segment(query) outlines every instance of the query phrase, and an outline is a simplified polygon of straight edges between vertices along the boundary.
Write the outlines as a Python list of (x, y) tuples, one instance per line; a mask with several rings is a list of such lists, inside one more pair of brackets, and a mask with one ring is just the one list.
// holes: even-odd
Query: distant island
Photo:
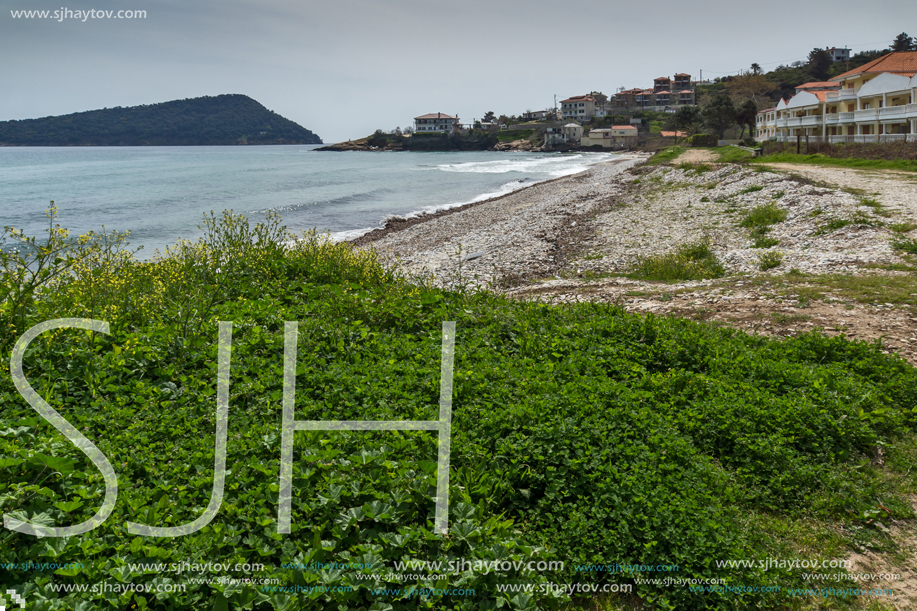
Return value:
[(0, 146), (163, 146), (218, 145), (323, 144), (321, 138), (311, 131), (268, 109), (248, 96), (236, 93), (130, 107), (116, 107), (45, 118), (0, 122)]

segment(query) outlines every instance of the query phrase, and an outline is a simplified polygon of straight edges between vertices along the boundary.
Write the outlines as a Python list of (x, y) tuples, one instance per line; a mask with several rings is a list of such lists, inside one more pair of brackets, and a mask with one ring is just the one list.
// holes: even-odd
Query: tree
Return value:
[(741, 126), (742, 130), (740, 136), (741, 140), (744, 136), (745, 128), (748, 127), (751, 135), (753, 133), (756, 123), (758, 107), (754, 100), (747, 100), (737, 109), (735, 117), (736, 123)]
[(890, 47), (891, 52), (902, 51), (908, 51), (917, 50), (917, 41), (905, 33), (903, 32), (897, 36)]
[(484, 116), (483, 118), (483, 122), (487, 123), (494, 122), (495, 120), (495, 113), (492, 111), (487, 111)]
[(828, 77), (828, 72), (833, 62), (833, 58), (826, 50), (815, 48), (808, 54), (808, 66), (810, 74), (817, 79), (823, 80)]
[(736, 109), (732, 101), (726, 93), (721, 93), (716, 95), (708, 105), (702, 109), (702, 115), (705, 125), (722, 139), (726, 130), (735, 125)]
[(703, 123), (703, 119), (700, 107), (696, 106), (681, 106), (673, 116), (672, 125), (676, 131), (685, 131), (692, 135), (700, 130)]
[(761, 73), (763, 71), (762, 70), (761, 66), (757, 63), (752, 63), (751, 68), (753, 75), (757, 75)]
[(765, 99), (771, 93), (777, 89), (776, 85), (766, 79), (764, 75), (747, 74), (733, 79), (725, 85), (727, 92), (735, 105), (740, 105), (749, 100), (753, 100), (757, 103)]

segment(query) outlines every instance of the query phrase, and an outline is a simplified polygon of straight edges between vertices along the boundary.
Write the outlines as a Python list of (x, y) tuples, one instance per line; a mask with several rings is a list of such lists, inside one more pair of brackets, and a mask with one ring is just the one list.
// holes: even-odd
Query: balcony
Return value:
[(841, 100), (847, 100), (856, 99), (857, 95), (857, 91), (853, 89), (842, 89), (836, 93), (838, 93), (838, 98)]
[(854, 121), (855, 117), (854, 118), (855, 113), (851, 111), (852, 112), (844, 112), (838, 113), (839, 122), (844, 123), (849, 123)]
[(855, 121), (860, 122), (870, 121), (874, 122), (878, 120), (878, 114), (877, 109), (868, 109), (866, 110), (858, 110), (854, 112), (854, 117)]
[(800, 117), (800, 125), (806, 127), (810, 127), (817, 126), (821, 125), (821, 115), (814, 115), (808, 116)]
[(775, 120), (775, 127), (778, 129), (785, 129), (787, 126), (787, 119), (785, 118), (780, 118)]
[(791, 117), (786, 119), (785, 127), (790, 128), (794, 127), (798, 127), (802, 124), (799, 117)]
[(907, 118), (912, 119), (917, 119), (917, 104), (908, 104), (906, 107), (906, 114)]
[(845, 135), (829, 136), (829, 142), (833, 144), (836, 143), (870, 143), (893, 142), (907, 141), (908, 142), (917, 142), (917, 134), (894, 134), (870, 135)]
[(839, 123), (839, 117), (838, 113), (830, 113), (825, 115), (825, 123), (828, 125), (833, 125)]
[(903, 120), (906, 118), (906, 105), (900, 105), (898, 106), (891, 106), (878, 109), (878, 113), (880, 121)]

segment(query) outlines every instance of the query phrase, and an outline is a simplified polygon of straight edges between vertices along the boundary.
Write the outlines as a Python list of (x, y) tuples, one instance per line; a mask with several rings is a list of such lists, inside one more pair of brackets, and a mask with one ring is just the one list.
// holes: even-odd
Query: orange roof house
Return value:
[(904, 51), (900, 52), (893, 52), (883, 56), (864, 65), (841, 74), (829, 80), (839, 82), (855, 75), (876, 74), (889, 72), (895, 74), (910, 77), (917, 75), (917, 51)]

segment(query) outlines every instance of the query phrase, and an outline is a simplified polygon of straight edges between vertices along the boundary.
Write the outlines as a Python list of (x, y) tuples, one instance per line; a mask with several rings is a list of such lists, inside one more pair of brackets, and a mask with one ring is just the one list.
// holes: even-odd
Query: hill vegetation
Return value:
[(322, 144), (321, 139), (311, 131), (272, 111), (245, 95), (227, 94), (123, 108), (118, 107), (36, 119), (0, 122), (0, 145), (13, 146), (146, 146), (269, 144)]

